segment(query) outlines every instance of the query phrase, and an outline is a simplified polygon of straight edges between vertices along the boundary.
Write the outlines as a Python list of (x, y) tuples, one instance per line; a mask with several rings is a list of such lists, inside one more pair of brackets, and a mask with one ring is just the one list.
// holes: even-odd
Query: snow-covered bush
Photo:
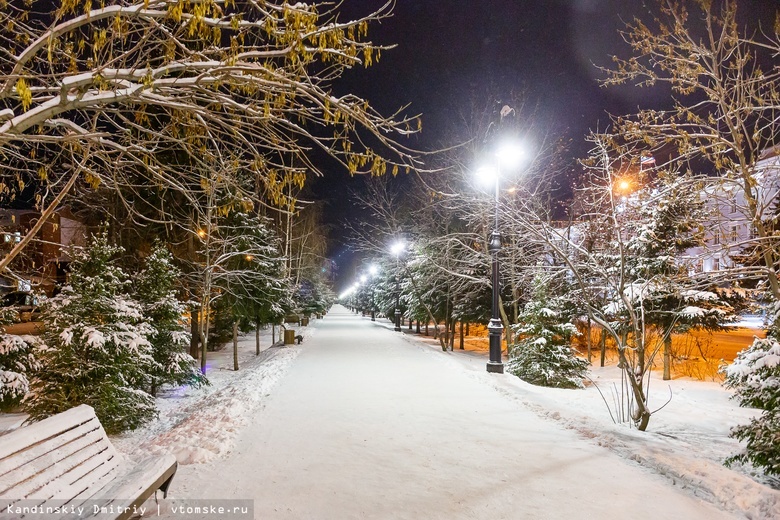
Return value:
[(148, 375), (150, 392), (153, 396), (162, 384), (199, 386), (208, 382), (197, 366), (196, 360), (191, 357), (187, 351), (191, 337), (187, 326), (182, 318), (186, 310), (184, 305), (176, 298), (175, 284), (181, 273), (173, 264), (173, 257), (164, 246), (157, 244), (146, 261), (144, 270), (139, 274), (135, 288), (135, 296), (141, 306), (145, 318), (152, 330), (148, 338), (151, 345), (154, 362)]
[(736, 427), (732, 432), (733, 437), (747, 442), (745, 451), (730, 458), (727, 462), (749, 462), (758, 467), (763, 467), (768, 474), (780, 475), (780, 411), (777, 407), (780, 403), (780, 343), (771, 336), (764, 339), (756, 338), (750, 347), (740, 352), (734, 362), (725, 368), (725, 386), (735, 390), (734, 398), (742, 405), (765, 410), (762, 416), (752, 420), (749, 424)]
[(21, 400), (29, 391), (29, 375), (40, 367), (39, 357), (42, 346), (41, 342), (34, 336), (21, 336), (6, 334), (0, 329), (0, 410), (8, 410), (19, 404)]
[(533, 299), (527, 303), (519, 318), (519, 324), (513, 327), (517, 341), (510, 349), (507, 367), (509, 372), (530, 383), (543, 386), (565, 388), (577, 388), (583, 386), (582, 380), (586, 375), (588, 364), (586, 360), (577, 358), (571, 344), (572, 337), (578, 334), (575, 325), (567, 318), (563, 303), (557, 298), (547, 296), (548, 291), (545, 282), (538, 278), (534, 281), (537, 286)]
[(61, 293), (44, 304), (42, 314), (44, 325), (43, 341), (48, 347), (41, 356), (41, 366), (31, 381), (30, 392), (23, 402), (24, 408), (35, 421), (82, 404), (91, 405), (107, 432), (113, 433), (136, 428), (157, 415), (153, 397), (143, 390), (155, 363), (149, 338), (153, 331), (144, 319), (141, 306), (127, 295), (129, 278), (112, 260), (122, 250), (109, 244), (106, 232), (93, 236), (86, 250), (72, 252), (70, 285), (64, 287)]

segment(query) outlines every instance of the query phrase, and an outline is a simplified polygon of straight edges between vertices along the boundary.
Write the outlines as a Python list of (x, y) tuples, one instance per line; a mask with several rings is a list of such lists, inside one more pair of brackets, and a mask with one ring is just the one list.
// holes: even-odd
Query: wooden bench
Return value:
[[(92, 407), (83, 405), (0, 436), (0, 518), (58, 518), (129, 519), (144, 501), (159, 489), (166, 495), (177, 466), (176, 458), (170, 454), (153, 456), (139, 462), (124, 462), (109, 440)], [(60, 507), (56, 514), (19, 514), (19, 508), (35, 506)], [(84, 508), (84, 514), (72, 513), (80, 507)]]

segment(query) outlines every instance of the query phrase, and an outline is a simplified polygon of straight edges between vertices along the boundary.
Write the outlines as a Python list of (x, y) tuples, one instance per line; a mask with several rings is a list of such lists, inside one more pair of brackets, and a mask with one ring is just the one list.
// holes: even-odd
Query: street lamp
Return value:
[(488, 250), (491, 256), (492, 280), (492, 307), (491, 318), (488, 325), (489, 339), (489, 360), (486, 367), (489, 373), (504, 373), (504, 366), (501, 359), (503, 325), (500, 318), (500, 276), (499, 253), (501, 246), (501, 236), (499, 232), (499, 209), (500, 175), (501, 167), (510, 168), (518, 166), (523, 156), (523, 150), (515, 143), (505, 141), (500, 144), (496, 151), (493, 166), (480, 168), (476, 173), (486, 181), (494, 183), (495, 190), (494, 209), (494, 226), (488, 241)]
[(396, 267), (395, 288), (396, 296), (394, 317), (395, 319), (395, 323), (394, 330), (398, 332), (402, 332), (401, 325), (400, 294), (399, 274), (400, 268), (400, 256), (407, 245), (401, 240), (399, 240), (391, 246), (391, 252), (396, 258)]

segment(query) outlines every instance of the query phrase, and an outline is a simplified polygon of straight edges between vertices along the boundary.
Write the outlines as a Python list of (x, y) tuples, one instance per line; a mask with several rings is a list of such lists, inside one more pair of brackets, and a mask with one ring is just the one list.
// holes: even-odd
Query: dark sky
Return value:
[[(669, 94), (661, 89), (599, 88), (599, 72), (594, 64), (608, 65), (612, 54), (625, 54), (628, 50), (617, 31), (636, 14), (647, 16), (642, 0), (397, 0), (393, 18), (370, 26), (369, 38), (376, 43), (397, 44), (396, 48), (383, 53), (379, 63), (370, 68), (348, 71), (335, 90), (343, 92), (347, 89), (366, 98), (385, 114), (411, 102), (410, 112), (423, 114), (423, 132), (411, 144), (421, 150), (434, 150), (444, 143), (456, 122), (453, 117), (462, 105), (469, 104), (472, 93), (491, 83), (494, 90), (524, 91), (531, 102), (540, 104), (540, 116), (547, 119), (551, 127), (572, 141), (572, 159), (585, 153), (584, 137), (589, 129), (606, 126), (607, 114), (634, 113), (638, 107), (660, 107), (669, 101)], [(360, 180), (349, 180), (344, 172), (334, 172), (313, 185), (315, 197), (326, 201), (326, 218), (336, 226), (330, 255), (339, 262), (342, 276), (348, 274), (351, 255), (344, 253), (344, 237), (340, 236), (338, 222), (348, 218), (360, 218), (345, 200), (349, 187), (359, 189)], [(747, 24), (759, 20), (770, 29), (774, 21), (774, 10), (780, 6), (779, 0), (738, 0), (741, 16)], [(341, 10), (343, 19), (362, 15), (384, 4), (384, 0), (345, 0)]]

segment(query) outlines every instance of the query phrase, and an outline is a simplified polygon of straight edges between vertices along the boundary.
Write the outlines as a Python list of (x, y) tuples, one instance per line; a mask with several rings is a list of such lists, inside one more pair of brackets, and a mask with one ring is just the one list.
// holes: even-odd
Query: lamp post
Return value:
[(504, 373), (504, 367), (501, 357), (501, 343), (504, 328), (499, 315), (500, 295), (500, 273), (499, 252), (501, 248), (501, 236), (499, 232), (499, 176), (497, 171), (495, 177), (494, 227), (489, 239), (488, 248), (491, 258), (492, 300), (491, 318), (488, 324), (489, 342), (489, 360), (486, 367), (489, 373)]
[[(372, 282), (371, 289), (371, 299), (370, 303), (371, 307), (371, 321), (375, 321), (375, 293), (374, 295), (375, 287), (375, 283)], [(375, 264), (369, 265), (369, 272), (372, 279), (378, 274), (378, 268)]]
[(522, 150), (515, 144), (506, 142), (499, 147), (496, 153), (495, 166), (480, 169), (478, 173), (487, 180), (493, 180), (495, 189), (493, 230), (490, 235), (488, 243), (488, 251), (491, 256), (492, 301), (491, 318), (488, 324), (489, 342), (489, 360), (486, 367), (488, 373), (504, 373), (501, 351), (502, 336), (504, 328), (500, 316), (500, 293), (501, 289), (499, 253), (501, 249), (501, 236), (499, 230), (499, 203), (501, 166), (516, 166), (522, 156)]
[(391, 252), (396, 256), (396, 265), (395, 288), (396, 295), (394, 316), (395, 322), (394, 330), (397, 332), (402, 332), (401, 323), (400, 296), (400, 285), (399, 281), (400, 263), (400, 256), (405, 247), (405, 243), (403, 241), (399, 240), (391, 246)]

